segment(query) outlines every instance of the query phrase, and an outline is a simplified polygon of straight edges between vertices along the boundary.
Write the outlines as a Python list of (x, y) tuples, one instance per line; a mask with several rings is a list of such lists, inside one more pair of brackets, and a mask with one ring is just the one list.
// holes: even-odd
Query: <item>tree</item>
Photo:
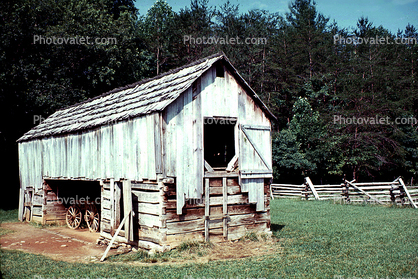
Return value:
[(208, 6), (208, 0), (191, 0), (190, 7), (186, 7), (177, 14), (175, 14), (174, 23), (174, 30), (177, 40), (174, 40), (174, 50), (176, 54), (173, 59), (177, 60), (176, 64), (180, 66), (195, 61), (211, 54), (215, 53), (217, 49), (215, 45), (203, 44), (197, 44), (195, 40), (198, 38), (208, 38), (214, 35), (214, 27), (213, 18), (215, 14), (215, 9)]
[(147, 45), (154, 55), (155, 61), (155, 67), (157, 76), (161, 71), (161, 69), (169, 58), (171, 57), (171, 48), (173, 25), (174, 27), (173, 20), (175, 15), (171, 7), (165, 0), (157, 0), (154, 4), (148, 11), (142, 22), (142, 29)]

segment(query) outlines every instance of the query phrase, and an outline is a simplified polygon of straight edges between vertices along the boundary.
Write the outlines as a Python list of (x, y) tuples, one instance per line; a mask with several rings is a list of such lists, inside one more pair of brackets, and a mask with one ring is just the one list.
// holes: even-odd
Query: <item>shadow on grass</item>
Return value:
[(272, 232), (277, 232), (281, 230), (285, 227), (285, 225), (275, 224), (272, 223), (270, 228)]

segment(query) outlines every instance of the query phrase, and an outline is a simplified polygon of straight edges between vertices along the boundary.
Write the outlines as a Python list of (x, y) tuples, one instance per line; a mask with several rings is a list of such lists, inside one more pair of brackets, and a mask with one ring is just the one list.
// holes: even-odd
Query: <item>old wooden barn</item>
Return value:
[(110, 92), (78, 104), (59, 110), (21, 137), (18, 142), (21, 191), (20, 192), (19, 219), (41, 222), (65, 222), (66, 211), (71, 202), (78, 199), (96, 200), (100, 202), (100, 236), (110, 240), (125, 217), (124, 225), (116, 237), (117, 242), (127, 243), (148, 249), (162, 250), (172, 248), (186, 240), (205, 240), (215, 241), (241, 238), (247, 231), (268, 232), (270, 227), (269, 196), (269, 185), (272, 178), (271, 123), (275, 118), (256, 94), (239, 74), (223, 53), (219, 53), (149, 79)]

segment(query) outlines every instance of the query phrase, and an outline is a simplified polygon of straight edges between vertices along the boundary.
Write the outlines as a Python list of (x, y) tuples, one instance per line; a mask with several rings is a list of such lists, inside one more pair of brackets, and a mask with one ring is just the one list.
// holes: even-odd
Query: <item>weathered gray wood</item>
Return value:
[(229, 172), (234, 170), (238, 163), (238, 156), (236, 153), (234, 156), (228, 164), (226, 170), (227, 171)]
[(107, 254), (112, 246), (121, 229), (124, 224), (126, 220), (131, 214), (132, 213), (131, 211), (127, 213), (117, 229), (109, 244), (100, 260), (102, 262), (103, 262), (107, 255)]
[(219, 172), (213, 171), (215, 172), (206, 172), (204, 176), (206, 178), (215, 178), (230, 177), (228, 178), (238, 177), (239, 175), (239, 174), (235, 172), (225, 173)]
[(137, 205), (138, 205), (138, 212), (141, 213), (157, 215), (161, 215), (162, 213), (162, 207), (160, 203), (155, 203), (155, 204), (139, 202)]
[(319, 200), (319, 197), (317, 192), (312, 182), (309, 177), (305, 177), (305, 180), (308, 185), (310, 188), (312, 192), (313, 193), (316, 200)]
[(160, 186), (157, 184), (139, 183), (132, 183), (131, 187), (133, 191), (134, 190), (146, 190), (159, 191)]
[(154, 215), (141, 213), (138, 213), (138, 221), (139, 225), (144, 226), (152, 227), (156, 227), (160, 228), (164, 226), (163, 225), (162, 221), (158, 215)]
[[(123, 200), (124, 212), (131, 212), (133, 208), (132, 199), (131, 185), (131, 181), (129, 180), (125, 180), (122, 182), (123, 194)], [(127, 240), (132, 241), (134, 240), (133, 227), (133, 217), (130, 213), (130, 217), (126, 219), (125, 224), (125, 233)]]
[(414, 202), (409, 192), (402, 179), (403, 178), (399, 178), (399, 181), (405, 191), (406, 195), (407, 193), (408, 199), (409, 199), (411, 204), (414, 208), (418, 208), (416, 204)]
[[(228, 195), (232, 195), (239, 194), (241, 191), (239, 186), (227, 186), (227, 193)], [(210, 195), (222, 195), (223, 193), (223, 188), (221, 187), (210, 187)]]
[(19, 202), (18, 215), (18, 219), (19, 221), (23, 221), (24, 211), (24, 204), (25, 190), (22, 188), (20, 188), (19, 195)]
[(375, 198), (373, 197), (369, 194), (364, 191), (358, 187), (353, 183), (349, 181), (345, 180), (346, 184), (347, 183), (354, 188), (358, 190), (370, 198), (376, 201), (377, 203), (382, 204), (382, 202), (381, 202)]
[(116, 221), (116, 217), (115, 200), (115, 183), (113, 178), (111, 179), (110, 180), (110, 207), (109, 207), (111, 215), (110, 218), (110, 224), (112, 229), (115, 228)]
[(214, 172), (213, 168), (212, 168), (206, 160), (204, 160), (204, 164), (205, 168), (208, 172)]
[(227, 178), (225, 177), (224, 176), (222, 180), (223, 196), (223, 236), (226, 241), (228, 238), (228, 206), (227, 208), (228, 202), (227, 183)]
[[(256, 152), (268, 170), (270, 170), (272, 169), (270, 164), (265, 157), (258, 145), (263, 143), (257, 143), (252, 139), (247, 130), (252, 129), (252, 126), (246, 125), (242, 125), (241, 128), (241, 130)], [(266, 125), (266, 129), (260, 129), (256, 128), (254, 129), (261, 130), (267, 130), (267, 126)], [(270, 131), (270, 127), (268, 127), (268, 131)]]
[(156, 191), (154, 192), (148, 191), (132, 190), (132, 193), (137, 197), (137, 201), (139, 202), (150, 203), (159, 203), (160, 199), (159, 194), (160, 193)]
[(205, 225), (205, 241), (208, 242), (209, 240), (209, 229), (210, 203), (210, 193), (209, 178), (205, 178)]

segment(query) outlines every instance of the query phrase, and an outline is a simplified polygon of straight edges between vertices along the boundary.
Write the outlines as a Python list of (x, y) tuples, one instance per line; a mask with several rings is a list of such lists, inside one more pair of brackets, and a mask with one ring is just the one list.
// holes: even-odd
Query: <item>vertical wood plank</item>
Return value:
[(193, 165), (195, 169), (196, 173), (196, 181), (195, 192), (194, 196), (199, 199), (202, 197), (203, 191), (204, 162), (203, 147), (203, 126), (202, 105), (201, 82), (201, 78), (196, 80), (196, 91), (193, 95), (193, 114), (192, 112), (194, 118), (193, 123), (193, 142), (192, 140), (194, 150), (193, 155)]
[[(125, 216), (128, 212), (131, 212), (133, 208), (132, 203), (131, 180), (123, 180), (122, 184), (123, 192), (123, 200), (124, 212)], [(131, 213), (129, 218), (126, 218), (125, 225), (125, 238), (129, 241), (133, 241), (133, 220), (132, 215)]]
[(222, 178), (223, 196), (223, 236), (226, 241), (228, 238), (228, 213), (227, 206), (228, 202), (227, 189), (227, 178), (225, 177)]
[(155, 173), (160, 175), (163, 171), (162, 160), (163, 155), (162, 154), (162, 141), (161, 137), (162, 129), (162, 124), (160, 120), (160, 113), (155, 113), (153, 114), (154, 118), (154, 125), (155, 129), (154, 132), (155, 152)]
[(24, 195), (25, 190), (24, 190), (21, 185), (21, 187), (19, 193), (19, 202), (18, 215), (18, 219), (19, 221), (23, 221), (24, 205), (24, 197), (25, 193)]
[(121, 183), (120, 182), (116, 182), (115, 185), (115, 208), (115, 225), (114, 229), (120, 225), (121, 221), (121, 202), (120, 204), (122, 191), (121, 187)]
[(209, 227), (210, 205), (210, 191), (209, 182), (209, 178), (205, 178), (205, 241), (208, 242), (209, 240)]
[(177, 210), (177, 214), (181, 216), (185, 201), (186, 185), (185, 176), (185, 172), (187, 172), (187, 167), (185, 170), (185, 151), (189, 148), (183, 137), (185, 133), (184, 126), (184, 112), (182, 109), (184, 105), (184, 93), (178, 97), (176, 104), (176, 112), (177, 112), (175, 124), (174, 126), (175, 130), (177, 148), (176, 149), (177, 154), (176, 158), (174, 158), (176, 166), (176, 188)]
[(115, 227), (115, 183), (113, 178), (111, 178), (110, 181), (110, 216), (111, 234), (112, 234)]

